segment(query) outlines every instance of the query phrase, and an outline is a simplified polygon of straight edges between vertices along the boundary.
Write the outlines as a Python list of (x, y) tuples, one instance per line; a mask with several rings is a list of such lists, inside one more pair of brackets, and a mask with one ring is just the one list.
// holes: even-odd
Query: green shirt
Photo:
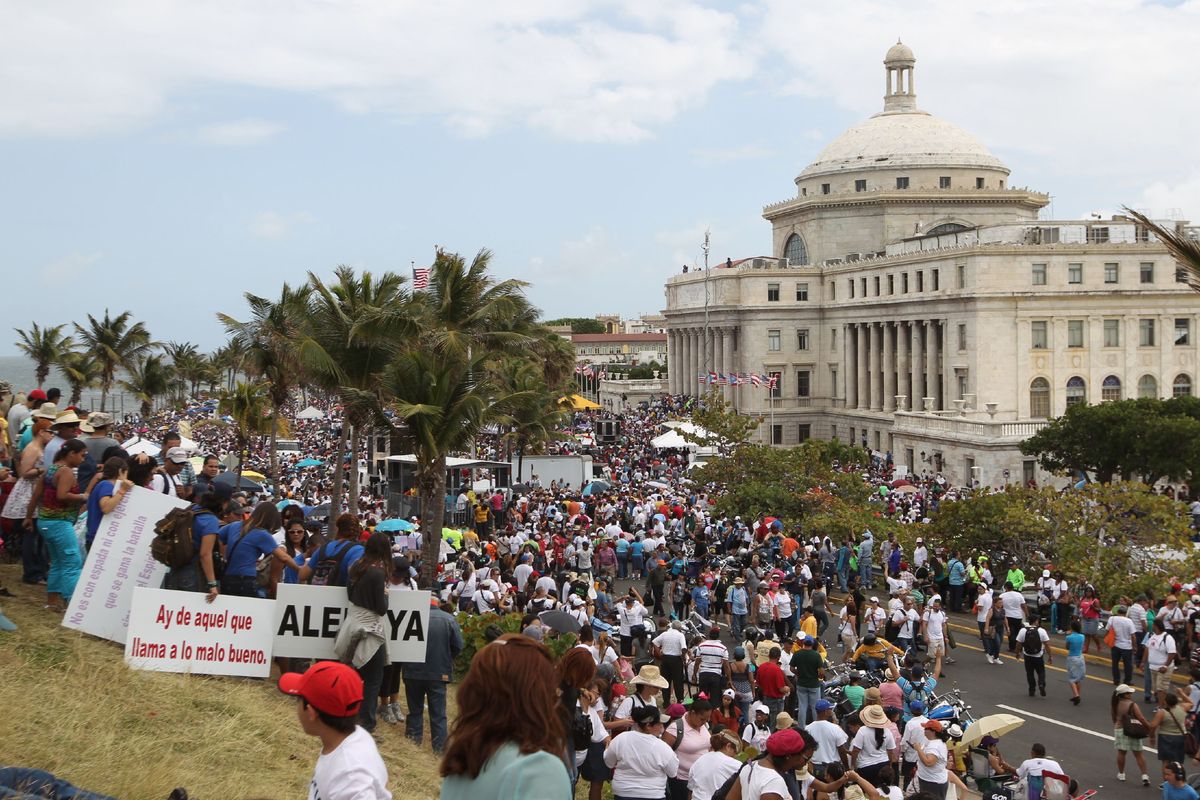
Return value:
[(863, 704), (865, 696), (865, 688), (859, 685), (848, 685), (843, 688), (843, 696), (850, 702), (854, 709), (860, 709)]
[(1011, 583), (1014, 589), (1019, 592), (1023, 589), (1025, 581), (1025, 576), (1024, 571), (1018, 568), (1010, 569), (1006, 577), (1006, 582)]
[(562, 758), (543, 751), (522, 755), (514, 743), (506, 743), (497, 749), (474, 780), (464, 775), (447, 776), (442, 781), (440, 800), (571, 800), (572, 787)]
[(817, 651), (810, 649), (802, 649), (791, 655), (790, 664), (797, 686), (805, 688), (816, 688), (820, 686), (819, 672), (822, 662), (821, 654)]

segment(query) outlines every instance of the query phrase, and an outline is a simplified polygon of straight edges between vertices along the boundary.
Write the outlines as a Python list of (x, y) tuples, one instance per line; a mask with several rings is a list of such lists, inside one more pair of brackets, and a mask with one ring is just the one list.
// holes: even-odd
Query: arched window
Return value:
[(1111, 375), (1103, 379), (1102, 385), (1101, 402), (1118, 401), (1122, 399), (1121, 386), (1121, 381), (1117, 376)]
[(1157, 379), (1151, 375), (1144, 375), (1139, 379), (1138, 386), (1138, 398), (1158, 398), (1158, 386)]
[(804, 265), (808, 264), (808, 255), (806, 245), (802, 237), (798, 234), (792, 234), (786, 241), (783, 257), (787, 259), (790, 265), (795, 266)]
[(953, 233), (968, 230), (967, 226), (956, 223), (944, 223), (927, 230), (926, 235), (939, 235)]
[(1068, 379), (1066, 386), (1066, 405), (1068, 408), (1074, 405), (1086, 403), (1086, 382), (1080, 377), (1076, 376)]
[(1172, 395), (1176, 397), (1192, 396), (1192, 380), (1189, 375), (1181, 373), (1175, 379), (1172, 388)]
[(1034, 378), (1030, 385), (1030, 416), (1034, 418), (1048, 418), (1050, 414), (1050, 383), (1044, 378)]

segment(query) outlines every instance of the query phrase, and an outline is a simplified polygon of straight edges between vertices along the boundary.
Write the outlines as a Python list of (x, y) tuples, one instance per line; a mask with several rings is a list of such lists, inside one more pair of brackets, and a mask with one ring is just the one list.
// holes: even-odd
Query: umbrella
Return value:
[(893, 490), (893, 493), (900, 494), (915, 494), (919, 491), (916, 486), (910, 485), (905, 485), (897, 488)]
[(657, 488), (665, 491), (666, 490), (670, 489), (670, 485), (667, 482), (659, 480), (655, 480), (653, 481), (648, 481), (646, 484), (647, 486)]
[(664, 514), (660, 513), (656, 513), (653, 517), (654, 520), (665, 522), (666, 518)]
[(569, 634), (579, 632), (581, 628), (579, 621), (569, 614), (565, 612), (557, 610), (542, 612), (539, 616), (544, 625), (559, 633)]
[(266, 480), (266, 476), (258, 472), (250, 470), (244, 470), (242, 473), (242, 477), (261, 482)]
[(595, 480), (590, 482), (585, 486), (582, 494), (585, 496), (589, 496), (596, 493), (605, 491), (611, 488), (611, 486), (608, 482), (600, 480)]
[(894, 480), (891, 484), (891, 488), (898, 488), (904, 486), (911, 486), (912, 482), (906, 479), (901, 478)]
[(412, 530), (416, 527), (410, 522), (403, 519), (387, 519), (380, 522), (375, 529), (378, 532), (407, 532)]
[(312, 458), (306, 458), (296, 463), (295, 466), (299, 468), (304, 468), (323, 465), (323, 460)]
[(1024, 720), (1014, 715), (1001, 713), (983, 717), (970, 724), (967, 728), (961, 741), (956, 745), (956, 749), (965, 749), (975, 746), (986, 736), (992, 736), (997, 738), (1020, 727), (1024, 724)]
[(283, 499), (277, 503), (277, 509), (281, 511), (287, 507), (291, 505), (300, 505), (300, 503), (293, 499)]
[(326, 503), (314, 507), (310, 507), (305, 515), (320, 519), (329, 517), (330, 511), (330, 504)]
[(261, 492), (265, 489), (261, 484), (247, 477), (247, 473), (243, 473), (240, 483), (236, 472), (226, 471), (216, 477), (213, 482), (251, 491), (257, 492)]

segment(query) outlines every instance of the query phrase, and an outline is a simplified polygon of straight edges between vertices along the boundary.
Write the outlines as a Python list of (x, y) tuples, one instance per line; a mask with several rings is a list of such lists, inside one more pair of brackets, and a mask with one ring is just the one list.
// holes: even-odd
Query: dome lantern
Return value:
[(908, 113), (916, 111), (915, 89), (914, 84), (915, 56), (910, 48), (899, 41), (887, 51), (884, 62), (886, 79), (884, 113)]

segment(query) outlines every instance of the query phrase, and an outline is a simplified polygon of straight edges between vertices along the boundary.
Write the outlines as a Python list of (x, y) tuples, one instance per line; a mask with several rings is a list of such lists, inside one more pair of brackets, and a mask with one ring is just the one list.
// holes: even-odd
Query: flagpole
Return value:
[(704, 256), (704, 265), (705, 273), (704, 282), (705, 294), (704, 317), (704, 333), (702, 358), (703, 362), (703, 370), (707, 373), (710, 368), (709, 338), (710, 334), (709, 323), (709, 313), (710, 291), (709, 281), (710, 277), (709, 259), (710, 241), (710, 231), (706, 229), (702, 248)]

